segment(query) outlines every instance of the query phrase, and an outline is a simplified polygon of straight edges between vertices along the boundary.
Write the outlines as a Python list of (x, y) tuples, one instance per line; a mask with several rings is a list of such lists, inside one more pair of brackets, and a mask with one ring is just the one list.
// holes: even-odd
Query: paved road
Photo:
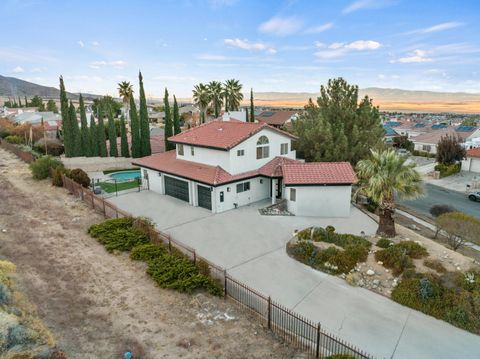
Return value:
[(325, 226), (331, 223), (340, 232), (359, 233), (363, 231), (368, 234), (374, 233), (377, 224), (354, 207), (349, 218), (281, 217), (259, 215), (258, 208), (269, 203), (259, 203), (215, 215), (204, 209), (190, 206), (184, 202), (147, 191), (119, 196), (108, 199), (120, 207), (136, 215), (150, 216), (159, 228), (169, 233), (176, 239), (196, 249), (200, 255), (221, 266), (226, 267), (229, 274), (253, 288), (314, 321), (318, 321), (330, 332), (380, 358), (409, 359), (435, 358), (440, 359), (460, 358), (464, 359), (477, 358), (480, 345), (480, 337), (464, 331), (434, 318), (410, 309), (363, 288), (349, 286), (344, 280), (315, 270), (292, 259), (286, 254), (285, 245), (294, 230), (314, 225)]
[(415, 200), (399, 201), (403, 205), (411, 208), (417, 212), (429, 215), (429, 211), (432, 206), (438, 204), (447, 204), (454, 207), (458, 210), (479, 218), (480, 218), (480, 202), (475, 202), (468, 200), (466, 194), (447, 189), (430, 184), (425, 184), (425, 196)]

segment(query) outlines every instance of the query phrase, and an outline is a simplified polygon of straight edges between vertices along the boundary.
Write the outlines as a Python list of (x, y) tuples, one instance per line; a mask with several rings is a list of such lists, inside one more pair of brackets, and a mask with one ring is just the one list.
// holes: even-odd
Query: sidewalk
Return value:
[[(424, 178), (425, 182), (447, 189), (459, 192), (464, 193), (470, 192), (474, 190), (475, 184), (480, 190), (480, 174), (471, 172), (461, 171), (461, 172), (444, 178), (438, 179), (434, 179), (427, 176)], [(470, 190), (467, 190), (467, 185), (470, 185)]]

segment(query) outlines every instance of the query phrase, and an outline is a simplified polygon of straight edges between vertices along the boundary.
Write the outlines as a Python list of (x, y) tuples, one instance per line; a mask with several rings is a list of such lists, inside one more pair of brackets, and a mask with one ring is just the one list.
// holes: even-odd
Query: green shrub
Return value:
[(130, 251), (134, 247), (141, 244), (145, 244), (149, 242), (148, 238), (142, 231), (132, 228), (127, 229), (117, 229), (111, 232), (103, 234), (103, 235), (97, 238), (100, 243), (104, 244), (107, 251), (111, 252), (115, 250), (124, 251)]
[(129, 217), (110, 219), (98, 224), (91, 225), (88, 230), (88, 232), (92, 237), (97, 238), (114, 231), (118, 229), (128, 229), (132, 227), (134, 218)]
[(81, 187), (88, 188), (90, 185), (91, 181), (89, 177), (86, 172), (79, 168), (75, 168), (77, 169), (73, 169), (69, 172), (68, 177), (70, 178), (81, 185), (83, 186)]
[[(401, 242), (382, 250), (377, 251), (375, 254), (375, 259), (378, 261), (382, 261), (384, 266), (391, 269), (394, 275), (398, 275), (402, 273), (405, 269), (414, 267), (413, 263), (412, 258), (419, 258), (422, 251), (421, 248), (426, 253), (425, 249), (414, 242), (408, 242)], [(417, 248), (420, 247), (421, 249)]]
[(209, 277), (211, 273), (210, 272), (210, 268), (209, 264), (205, 261), (200, 259), (196, 261), (196, 265), (200, 273), (204, 275)]
[(46, 179), (49, 175), (49, 168), (55, 169), (59, 167), (63, 166), (62, 162), (56, 159), (51, 156), (42, 156), (30, 164), (30, 168), (34, 179), (39, 180)]
[(381, 238), (376, 242), (376, 246), (382, 248), (389, 248), (394, 243), (390, 240), (385, 238)]
[(300, 240), (310, 240), (311, 236), (311, 232), (312, 228), (307, 228), (302, 230), (297, 233), (297, 238)]
[(325, 358), (327, 359), (354, 359), (357, 357), (347, 354), (333, 354), (335, 355), (331, 355), (327, 357)]
[(36, 341), (39, 336), (39, 334), (35, 331), (20, 324), (10, 327), (8, 331), (8, 345), (7, 343), (8, 349), (18, 345), (25, 345)]
[(152, 260), (161, 256), (166, 253), (166, 249), (164, 247), (151, 243), (143, 244), (135, 246), (132, 250), (130, 254), (130, 258), (134, 260), (139, 260), (147, 262), (147, 261)]
[[(34, 147), (36, 151), (44, 155), (48, 153), (50, 155), (57, 157), (63, 154), (64, 152), (64, 147), (62, 143), (57, 139), (46, 138), (46, 142), (43, 138), (36, 142)], [(45, 141), (46, 143), (46, 151), (45, 148)]]
[(440, 273), (444, 273), (446, 272), (446, 268), (445, 268), (440, 260), (436, 259), (425, 259), (423, 262), (424, 265), (429, 268), (433, 269), (437, 272)]
[(402, 241), (395, 245), (393, 245), (403, 250), (405, 250), (407, 255), (412, 258), (417, 259), (423, 257), (428, 256), (428, 252), (427, 251), (424, 247), (417, 243), (412, 241)]
[(5, 139), (8, 143), (15, 144), (22, 144), (24, 143), (24, 139), (22, 137), (14, 135), (8, 135), (10, 136), (6, 136)]
[(3, 284), (5, 283), (0, 283), (0, 305), (4, 305), (9, 303), (11, 299), (11, 292), (7, 285)]
[(456, 163), (454, 164), (449, 165), (443, 164), (437, 164), (434, 169), (440, 172), (440, 176), (441, 178), (449, 176), (454, 174), (460, 172), (461, 168), (461, 163)]
[(328, 243), (332, 243), (343, 248), (353, 245), (358, 245), (363, 246), (368, 249), (371, 247), (371, 243), (363, 237), (357, 236), (350, 234), (342, 234), (331, 231), (332, 226), (329, 231), (320, 227), (314, 229), (312, 240), (316, 241), (320, 241)]
[(435, 158), (436, 156), (435, 154), (423, 151), (414, 150), (412, 153), (414, 156), (418, 156), (430, 158)]
[(55, 168), (52, 173), (52, 184), (53, 186), (62, 187), (63, 185), (63, 183), (62, 174), (66, 173), (64, 167), (60, 166), (56, 168)]

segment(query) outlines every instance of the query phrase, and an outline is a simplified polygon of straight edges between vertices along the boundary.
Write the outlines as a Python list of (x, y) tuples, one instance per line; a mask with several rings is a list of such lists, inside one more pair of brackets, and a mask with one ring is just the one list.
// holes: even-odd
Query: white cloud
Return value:
[(82, 49), (85, 45), (84, 42), (82, 40), (78, 40), (80, 41), (77, 41), (77, 43)]
[(427, 52), (422, 50), (415, 50), (407, 56), (406, 57), (402, 57), (397, 60), (395, 60), (389, 61), (392, 63), (398, 62), (401, 63), (421, 63), (434, 61), (432, 59), (427, 57)]
[(368, 9), (375, 9), (387, 7), (395, 4), (398, 1), (392, 0), (358, 0), (353, 2), (342, 10), (342, 13), (345, 14), (351, 13), (359, 10)]
[(224, 43), (230, 46), (238, 48), (247, 50), (251, 50), (264, 51), (270, 54), (274, 54), (277, 52), (274, 48), (270, 47), (265, 44), (261, 42), (257, 42), (255, 43), (250, 41), (246, 39), (242, 40), (237, 38), (234, 39), (226, 39), (225, 38)]
[(317, 26), (311, 27), (305, 30), (305, 33), (321, 33), (330, 29), (333, 27), (333, 23), (331, 22)]
[(318, 41), (315, 41), (314, 44), (315, 47), (318, 48), (322, 48), (326, 47), (326, 44)]
[(96, 47), (100, 46), (100, 43), (98, 41), (94, 41), (90, 44), (92, 44), (92, 46)]
[(279, 36), (284, 36), (292, 34), (298, 31), (302, 26), (302, 21), (295, 17), (274, 17), (269, 20), (263, 23), (259, 27), (259, 31)]
[(218, 8), (226, 6), (231, 6), (235, 4), (238, 0), (208, 0), (209, 3), (212, 8)]
[(464, 23), (458, 22), (445, 22), (447, 23), (442, 23), (426, 28), (415, 30), (408, 33), (406, 34), (423, 33), (429, 33), (442, 31), (459, 27), (464, 25)]
[(14, 73), (23, 73), (26, 71), (20, 66), (15, 67), (12, 71)]
[(94, 61), (90, 64), (90, 68), (97, 69), (99, 69), (103, 67), (112, 67), (118, 69), (123, 69), (127, 64), (125, 61), (121, 60), (110, 61), (106, 61), (102, 60), (103, 61)]
[(327, 59), (339, 57), (353, 51), (370, 51), (379, 49), (383, 45), (377, 41), (367, 40), (358, 40), (350, 43), (344, 43), (338, 42), (332, 43), (328, 46), (328, 50), (319, 51), (314, 54), (319, 58)]
[(227, 57), (223, 55), (209, 54), (198, 54), (200, 55), (196, 55), (196, 58), (200, 60), (215, 61), (223, 61), (227, 60)]

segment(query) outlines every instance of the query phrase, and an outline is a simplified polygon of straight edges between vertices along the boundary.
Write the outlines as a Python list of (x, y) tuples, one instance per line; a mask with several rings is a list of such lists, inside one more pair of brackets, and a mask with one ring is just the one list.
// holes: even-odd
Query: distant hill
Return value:
[[(60, 91), (57, 88), (40, 85), (12, 77), (5, 77), (0, 75), (0, 96), (5, 97), (16, 97), (20, 96), (23, 101), (23, 97), (26, 96), (30, 98), (37, 95), (45, 99), (46, 98), (58, 99), (60, 95)], [(73, 99), (78, 99), (79, 94), (67, 92), (68, 98)], [(87, 99), (92, 99), (98, 97), (98, 95), (86, 94), (82, 95)]]

